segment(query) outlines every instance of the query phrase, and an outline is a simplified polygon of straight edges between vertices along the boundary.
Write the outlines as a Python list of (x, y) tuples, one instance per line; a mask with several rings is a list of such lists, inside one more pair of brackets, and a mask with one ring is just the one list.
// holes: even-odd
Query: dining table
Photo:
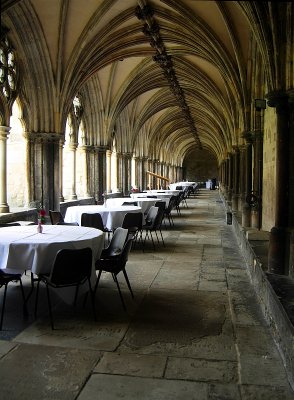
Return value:
[(81, 217), (83, 213), (98, 213), (101, 215), (104, 227), (111, 231), (115, 230), (117, 227), (121, 227), (124, 217), (126, 213), (142, 212), (142, 208), (138, 206), (115, 206), (113, 207), (105, 205), (84, 205), (68, 207), (65, 215), (64, 222), (77, 222), (81, 226)]
[[(133, 199), (134, 200), (138, 200), (141, 198), (147, 198), (152, 199), (158, 201), (163, 201), (166, 203), (166, 207), (168, 206), (170, 198), (175, 195), (170, 192), (166, 191), (167, 192), (148, 191), (144, 191), (146, 192), (136, 193), (132, 193), (131, 196)], [(178, 194), (181, 192), (179, 191), (172, 191), (175, 192)]]
[(113, 207), (122, 206), (123, 203), (131, 203), (135, 201), (139, 207), (141, 207), (143, 215), (147, 213), (151, 206), (154, 206), (158, 199), (155, 198), (153, 199), (145, 197), (138, 197), (135, 199), (131, 197), (125, 197), (123, 198), (111, 198), (106, 200), (106, 203), (107, 207)]
[(13, 226), (0, 228), (0, 269), (8, 273), (22, 273), (27, 270), (35, 274), (45, 274), (50, 273), (57, 252), (62, 249), (79, 249), (89, 247), (92, 249), (93, 259), (93, 263), (99, 258), (104, 245), (104, 232), (94, 228), (76, 226), (60, 225), (43, 225), (43, 229), (42, 233), (37, 232), (38, 225), (30, 225), (26, 226)]

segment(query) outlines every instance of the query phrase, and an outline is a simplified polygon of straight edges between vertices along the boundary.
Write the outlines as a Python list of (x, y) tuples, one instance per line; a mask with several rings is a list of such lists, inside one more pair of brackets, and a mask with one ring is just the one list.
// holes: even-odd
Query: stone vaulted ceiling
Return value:
[(208, 149), (219, 160), (228, 148), (238, 143), (238, 135), (244, 127), (245, 107), (247, 102), (246, 75), (250, 38), (250, 29), (246, 18), (239, 3), (232, 1), (160, 0), (145, 1), (127, 0), (3, 0), (4, 24), (19, 33), (19, 38), (14, 36), (15, 45), (22, 43), (22, 50), (34, 54), (38, 45), (43, 46), (44, 57), (29, 68), (38, 69), (38, 63), (47, 64), (46, 85), (52, 92), (51, 108), (54, 115), (62, 114), (58, 123), (55, 119), (55, 130), (61, 129), (74, 96), (80, 93), (88, 113), (84, 123), (89, 127), (88, 140), (91, 144), (109, 145), (112, 133), (117, 131), (117, 146), (123, 151), (133, 151), (137, 144), (137, 152), (149, 152), (155, 158), (165, 158), (167, 154), (180, 159), (196, 148)]

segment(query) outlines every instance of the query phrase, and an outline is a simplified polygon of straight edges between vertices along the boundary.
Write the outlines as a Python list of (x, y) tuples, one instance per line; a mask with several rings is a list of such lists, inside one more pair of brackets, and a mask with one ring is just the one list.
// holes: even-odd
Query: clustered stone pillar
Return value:
[(71, 142), (73, 143), (69, 143), (69, 149), (71, 152), (71, 190), (70, 199), (75, 200), (77, 199), (76, 188), (76, 155), (77, 143)]
[(61, 139), (59, 142), (59, 193), (60, 191), (59, 200), (60, 202), (64, 202), (63, 189), (63, 153), (64, 143), (64, 139)]
[(1, 162), (0, 169), (0, 211), (1, 213), (5, 213), (9, 212), (9, 207), (7, 201), (7, 140), (10, 129), (9, 127), (1, 126), (0, 127), (0, 158)]
[(90, 188), (90, 160), (91, 146), (85, 145), (80, 146), (80, 148), (83, 158), (83, 165), (84, 177), (83, 188), (84, 196), (87, 197), (91, 197)]
[(98, 148), (98, 201), (103, 201), (103, 195), (106, 189), (106, 148), (102, 146)]
[(239, 190), (239, 183), (240, 163), (240, 153), (238, 147), (234, 147), (234, 153), (232, 154), (233, 174), (232, 178), (233, 184), (232, 197), (232, 211), (236, 211), (238, 210)]
[(123, 164), (122, 155), (121, 153), (117, 153), (117, 188), (121, 193), (123, 190)]
[(245, 200), (243, 204), (242, 211), (242, 226), (245, 227), (250, 227), (251, 225), (251, 208), (249, 204), (246, 199), (247, 198), (251, 195), (252, 187), (252, 136), (250, 132), (246, 132), (242, 135), (246, 141), (245, 160)]
[(287, 267), (286, 263), (287, 259), (288, 237), (287, 229), (288, 225), (289, 207), (289, 167), (290, 145), (289, 112), (288, 95), (280, 92), (275, 92), (267, 95), (268, 101), (268, 106), (276, 108), (276, 115), (277, 119), (276, 130), (277, 135), (276, 162), (276, 193), (275, 226), (271, 229), (268, 256), (268, 268), (270, 272), (278, 274), (283, 274), (287, 273)]
[(111, 172), (112, 168), (111, 164), (112, 156), (111, 158), (112, 153), (111, 150), (106, 150), (106, 189), (107, 193), (110, 193), (111, 191)]

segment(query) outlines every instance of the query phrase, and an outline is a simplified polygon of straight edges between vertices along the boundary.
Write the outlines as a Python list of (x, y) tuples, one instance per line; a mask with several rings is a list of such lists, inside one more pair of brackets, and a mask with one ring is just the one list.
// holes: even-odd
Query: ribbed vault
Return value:
[[(243, 143), (242, 134), (249, 124), (252, 95), (247, 77), (251, 35), (259, 46), (258, 52), (264, 60), (268, 60), (270, 69), (265, 71), (268, 89), (274, 89), (276, 80), (284, 73), (278, 62), (274, 65), (268, 54), (275, 49), (276, 38), (268, 35), (269, 30), (263, 22), (262, 13), (266, 12), (273, 24), (274, 2), (270, 7), (256, 2), (228, 2), (180, 0), (147, 1), (125, 0), (102, 0), (91, 2), (51, 0), (49, 11), (41, 0), (3, 1), (3, 24), (12, 32), (10, 38), (18, 53), (19, 61), (30, 59), (35, 61), (30, 64), (24, 61), (21, 72), (32, 79), (22, 90), (23, 104), (34, 105), (24, 117), (27, 130), (36, 131), (64, 133), (66, 121), (76, 95), (80, 96), (83, 108), (83, 122), (85, 129), (85, 142), (89, 145), (111, 148), (114, 136), (119, 151), (168, 162), (172, 159), (182, 160), (199, 145), (191, 128), (192, 119), (202, 147), (214, 155), (219, 162), (235, 145)], [(143, 10), (147, 4), (151, 7), (166, 54), (171, 57), (177, 82), (182, 91), (191, 121), (181, 111), (181, 107), (160, 67), (154, 60), (155, 51), (154, 46), (143, 32), (144, 21), (136, 17), (136, 6)], [(41, 93), (49, 93), (46, 98), (37, 91), (41, 85)]]

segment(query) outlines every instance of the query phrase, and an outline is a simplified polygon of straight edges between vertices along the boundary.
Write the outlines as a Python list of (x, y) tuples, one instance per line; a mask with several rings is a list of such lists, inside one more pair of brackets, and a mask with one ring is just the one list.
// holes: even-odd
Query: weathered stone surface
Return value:
[(241, 390), (242, 400), (293, 400), (294, 396), (293, 391), (289, 388), (282, 387), (278, 386), (271, 386), (249, 385), (242, 385)]
[(138, 354), (118, 353), (113, 353), (105, 352), (102, 357), (98, 364), (94, 370), (95, 373), (113, 374), (145, 377), (154, 378), (159, 378), (163, 377), (164, 372), (167, 360), (167, 357), (158, 355), (142, 355)]
[(186, 358), (185, 360), (173, 357), (169, 357), (165, 376), (169, 379), (180, 379), (204, 382), (234, 383), (237, 383), (238, 379), (238, 371), (237, 362), (227, 361), (221, 361), (209, 360)]
[[(21, 399), (40, 400), (94, 399), (111, 400), (119, 398), (129, 400), (193, 399), (202, 400), (294, 400), (294, 395), (288, 385), (283, 364), (264, 318), (231, 227), (226, 225), (222, 206), (213, 202), (219, 196), (211, 190), (200, 201), (190, 199), (189, 208), (183, 210), (181, 217), (175, 217), (175, 227), (163, 229), (166, 246), (158, 245), (154, 252), (151, 245), (143, 252), (139, 245), (130, 254), (127, 270), (136, 298), (132, 299), (123, 276), (118, 276), (127, 308), (127, 313), (123, 309), (116, 286), (110, 274), (104, 274), (96, 294), (97, 321), (94, 321), (89, 302), (84, 310), (80, 304), (74, 314), (68, 305), (64, 306), (58, 302), (54, 302), (54, 316), (57, 330), (51, 331), (45, 290), (40, 297), (39, 318), (34, 322), (34, 292), (29, 302), (29, 319), (24, 322), (18, 304), (20, 291), (10, 290), (4, 330), (0, 332), (0, 338), (7, 340), (0, 342), (0, 380), (8, 378), (9, 385), (16, 372), (18, 377), (13, 382), (14, 388), (7, 400)], [(29, 290), (30, 276), (24, 276), (25, 290)]]
[(241, 384), (258, 385), (279, 386), (283, 386), (288, 387), (289, 385), (285, 371), (281, 360), (276, 358), (272, 358), (268, 356), (244, 355), (246, 354), (240, 356), (241, 374)]
[(194, 400), (207, 400), (207, 385), (203, 383), (176, 381), (170, 380), (154, 379), (120, 376), (93, 374), (77, 400), (92, 400), (98, 397), (104, 400), (124, 399), (127, 400), (181, 400), (185, 399)]
[(89, 351), (73, 349), (68, 349), (44, 346), (36, 346), (23, 344), (16, 347), (0, 360), (1, 392), (1, 398), (6, 399), (19, 399), (28, 400), (33, 399), (74, 400), (99, 359), (100, 355), (98, 351)]

